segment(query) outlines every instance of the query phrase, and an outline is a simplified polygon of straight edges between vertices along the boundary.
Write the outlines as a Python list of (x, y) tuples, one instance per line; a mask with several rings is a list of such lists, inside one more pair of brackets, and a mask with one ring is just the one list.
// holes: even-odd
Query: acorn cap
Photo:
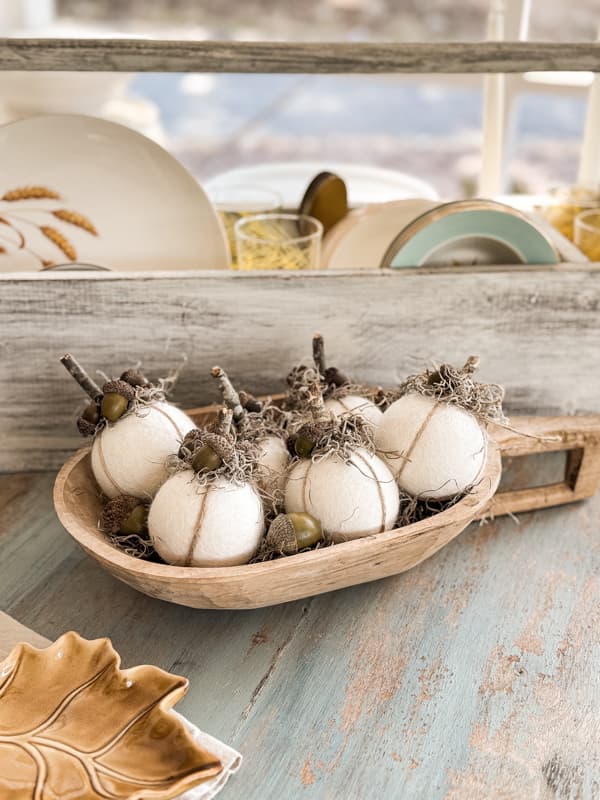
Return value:
[(217, 433), (207, 431), (202, 434), (201, 444), (208, 446), (224, 460), (231, 460), (235, 453), (235, 447), (230, 438)]
[(86, 436), (91, 436), (95, 434), (97, 426), (101, 418), (101, 412), (100, 405), (96, 402), (92, 402), (85, 407), (77, 421), (77, 427), (81, 435)]
[(291, 555), (298, 552), (297, 540), (294, 526), (289, 517), (285, 514), (280, 514), (272, 521), (267, 533), (265, 542), (267, 550), (276, 553), (282, 553), (285, 555)]
[(251, 394), (242, 390), (239, 394), (240, 403), (243, 408), (250, 413), (260, 413), (263, 408), (263, 403), (259, 400), (258, 400)]
[(319, 439), (323, 437), (331, 427), (331, 424), (327, 422), (313, 421), (303, 424), (295, 433), (296, 439), (301, 437), (317, 443)]
[(135, 396), (135, 390), (130, 384), (123, 380), (110, 380), (105, 383), (102, 388), (103, 395), (110, 394), (119, 394), (129, 401), (133, 400)]
[(214, 432), (196, 428), (189, 431), (185, 436), (180, 446), (178, 454), (179, 458), (184, 459), (194, 455), (197, 450), (204, 446), (209, 446), (222, 460), (231, 460), (235, 453), (235, 446), (230, 438)]
[(76, 422), (77, 428), (80, 434), (85, 437), (93, 436), (96, 431), (96, 424), (90, 422), (83, 417), (79, 417)]
[(286, 442), (289, 453), (294, 457), (298, 455), (296, 448), (297, 439), (304, 439), (314, 443), (316, 445), (317, 441), (327, 432), (327, 423), (311, 421), (304, 424), (296, 431), (288, 436)]
[(138, 368), (131, 368), (121, 373), (120, 380), (125, 382), (134, 387), (143, 386), (147, 386), (149, 382), (143, 373)]
[(330, 367), (325, 370), (324, 379), (327, 386), (333, 385), (337, 388), (351, 383), (349, 378), (335, 367)]
[(110, 535), (114, 535), (118, 533), (122, 525), (136, 507), (144, 504), (141, 500), (130, 495), (119, 495), (108, 502), (101, 513), (100, 520), (100, 529), (104, 532)]

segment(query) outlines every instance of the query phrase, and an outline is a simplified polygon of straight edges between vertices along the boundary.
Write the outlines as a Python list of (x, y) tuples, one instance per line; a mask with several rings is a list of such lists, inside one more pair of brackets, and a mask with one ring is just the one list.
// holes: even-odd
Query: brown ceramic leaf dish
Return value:
[(108, 639), (89, 641), (72, 632), (64, 635), (47, 649), (39, 650), (25, 644), (18, 645), (0, 666), (0, 799), (10, 800), (168, 800), (220, 773), (223, 768), (218, 759), (197, 745), (170, 709), (187, 691), (188, 681), (151, 666), (142, 666), (120, 671), (120, 659)]

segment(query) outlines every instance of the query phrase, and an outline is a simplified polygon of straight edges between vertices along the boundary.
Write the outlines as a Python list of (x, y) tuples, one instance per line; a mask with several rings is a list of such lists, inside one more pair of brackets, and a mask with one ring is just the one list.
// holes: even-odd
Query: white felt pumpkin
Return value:
[(362, 448), (358, 448), (347, 463), (339, 455), (332, 454), (316, 462), (306, 459), (299, 461), (290, 471), (285, 490), (285, 512), (306, 512), (319, 520), (324, 531), (336, 541), (358, 538), (394, 528), (399, 510), (399, 494), (393, 475), (381, 459)]
[(167, 563), (185, 566), (229, 566), (247, 563), (258, 548), (263, 535), (265, 526), (262, 505), (257, 492), (250, 484), (238, 485), (221, 476), (203, 486), (196, 481), (192, 470), (184, 470), (173, 475), (161, 486), (151, 505), (148, 518), (148, 530), (155, 550)]
[(108, 425), (96, 436), (92, 448), (91, 459), (92, 471), (104, 494), (111, 498), (121, 494), (129, 494), (142, 499), (150, 499), (167, 477), (165, 462), (168, 456), (177, 453), (181, 441), (187, 432), (195, 427), (193, 421), (183, 412), (168, 402), (157, 402)]
[(269, 435), (258, 441), (259, 452), (257, 457), (258, 465), (258, 474), (257, 481), (260, 487), (267, 492), (273, 489), (283, 488), (286, 470), (290, 460), (290, 455), (285, 442), (279, 437), (275, 435)]
[(456, 406), (415, 393), (410, 393), (397, 400), (387, 409), (375, 434), (375, 441), (379, 454), (387, 463), (395, 476), (400, 488), (411, 495), (439, 499), (447, 499), (462, 492), (478, 480), (485, 465), (487, 453), (487, 435), (475, 416)]
[(361, 416), (375, 428), (378, 426), (383, 416), (383, 412), (371, 401), (367, 398), (356, 395), (350, 395), (340, 398), (331, 398), (325, 401), (325, 408), (334, 413), (336, 417), (346, 414), (356, 414)]

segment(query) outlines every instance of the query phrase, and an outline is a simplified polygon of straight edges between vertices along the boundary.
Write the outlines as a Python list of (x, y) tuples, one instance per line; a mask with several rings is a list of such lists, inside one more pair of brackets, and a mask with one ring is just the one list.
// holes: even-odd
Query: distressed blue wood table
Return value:
[(87, 637), (110, 636), (127, 666), (147, 661), (189, 677), (192, 685), (180, 708), (201, 727), (241, 750), (246, 762), (221, 795), (224, 800), (410, 798), (458, 800), (600, 797), (600, 538), (598, 534), (600, 499), (473, 526), (432, 558), (404, 575), (287, 605), (247, 612), (216, 612), (192, 610), (153, 600), (114, 580), (79, 550), (55, 518), (51, 497), (52, 473), (0, 476), (0, 608), (51, 640), (70, 628)]

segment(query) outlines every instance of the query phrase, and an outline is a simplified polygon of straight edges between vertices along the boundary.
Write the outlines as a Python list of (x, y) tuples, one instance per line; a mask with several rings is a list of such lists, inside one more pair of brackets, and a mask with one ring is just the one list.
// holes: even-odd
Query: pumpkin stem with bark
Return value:
[(314, 363), (320, 375), (324, 376), (326, 371), (326, 363), (324, 345), (324, 339), (321, 333), (315, 333), (312, 340), (313, 358)]
[(233, 422), (238, 423), (245, 415), (245, 411), (240, 401), (240, 397), (224, 370), (219, 366), (214, 366), (211, 371), (212, 377), (216, 379), (221, 392), (224, 404), (232, 411)]
[(315, 333), (313, 337), (313, 359), (315, 367), (322, 378), (326, 387), (326, 391), (346, 385), (351, 382), (349, 378), (336, 367), (327, 367), (325, 352), (324, 339), (321, 333)]
[(69, 373), (89, 397), (96, 403), (103, 395), (102, 391), (98, 385), (93, 381), (73, 356), (69, 354), (65, 354), (60, 360)]

